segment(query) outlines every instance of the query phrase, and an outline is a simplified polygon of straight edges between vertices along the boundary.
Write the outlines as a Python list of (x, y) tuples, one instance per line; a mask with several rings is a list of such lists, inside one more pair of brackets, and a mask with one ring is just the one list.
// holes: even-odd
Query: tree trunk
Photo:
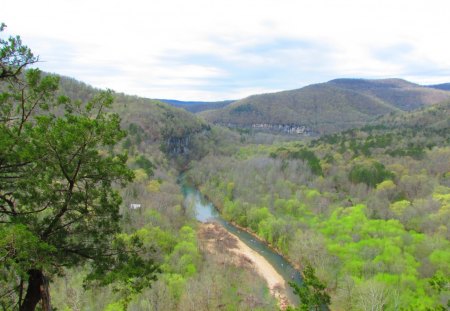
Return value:
[(50, 298), (48, 282), (41, 270), (32, 269), (28, 271), (28, 275), (29, 275), (27, 292), (23, 302), (20, 307), (19, 311), (34, 311), (38, 302), (42, 300), (42, 311), (51, 311)]

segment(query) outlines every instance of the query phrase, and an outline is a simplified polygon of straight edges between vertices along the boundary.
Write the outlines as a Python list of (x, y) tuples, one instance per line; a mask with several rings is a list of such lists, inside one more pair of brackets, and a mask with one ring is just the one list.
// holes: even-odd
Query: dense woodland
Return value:
[[(0, 155), (0, 307), (4, 310), (35, 310), (28, 306), (34, 284), (31, 276), (38, 274), (42, 290), (34, 306), (47, 310), (99, 310), (278, 310), (278, 306), (261, 277), (249, 267), (240, 267), (224, 259), (228, 253), (207, 253), (197, 237), (198, 223), (183, 201), (178, 178), (181, 172), (214, 203), (224, 218), (248, 229), (275, 248), (301, 269), (332, 298), (328, 308), (335, 310), (447, 310), (450, 297), (450, 102), (443, 102), (410, 112), (389, 108), (389, 113), (370, 123), (356, 120), (365, 127), (309, 139), (218, 127), (188, 112), (157, 101), (97, 90), (73, 79), (46, 74), (26, 67), (38, 60), (17, 36), (1, 40)], [(301, 305), (292, 307), (307, 310), (314, 307)]]
[(446, 102), (417, 112), (390, 115), (366, 127), (324, 137), (307, 142), (293, 142), (268, 145), (242, 145), (234, 155), (208, 156), (193, 164), (189, 176), (218, 207), (226, 218), (251, 230), (274, 246), (299, 266), (308, 263), (312, 264), (321, 280), (325, 282), (332, 297), (331, 310), (443, 310), (448, 307), (449, 295), (450, 230), (448, 226), (450, 218), (449, 204), (450, 184), (450, 104)]

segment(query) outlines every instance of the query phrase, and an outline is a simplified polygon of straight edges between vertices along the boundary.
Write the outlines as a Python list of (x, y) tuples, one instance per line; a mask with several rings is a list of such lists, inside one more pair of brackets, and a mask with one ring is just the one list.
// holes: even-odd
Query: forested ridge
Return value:
[(385, 114), (417, 109), (450, 99), (450, 92), (444, 88), (422, 86), (400, 79), (336, 79), (325, 83), (313, 84), (299, 89), (251, 96), (232, 103), (224, 108), (200, 112), (210, 122), (237, 127), (246, 128), (259, 124), (275, 125), (288, 124), (307, 127), (309, 131), (316, 135), (328, 134), (362, 126)]
[[(346, 130), (312, 139), (291, 137), (216, 126), (188, 112), (154, 100), (96, 89), (74, 79), (48, 74), (29, 67), (39, 60), (17, 37), (1, 39), (0, 92), (0, 306), (5, 310), (275, 310), (280, 307), (262, 279), (248, 263), (236, 262), (222, 240), (214, 252), (209, 251), (197, 234), (199, 226), (190, 207), (185, 205), (178, 178), (181, 173), (215, 204), (224, 218), (252, 232), (275, 248), (304, 272), (306, 286), (295, 289), (304, 302), (290, 310), (316, 310), (328, 306), (332, 310), (448, 310), (450, 301), (450, 102), (445, 101), (407, 112), (374, 100), (374, 106), (358, 108), (358, 120)], [(377, 108), (378, 119), (366, 118), (364, 109)], [(335, 81), (330, 84), (345, 83), (349, 90), (362, 81)]]

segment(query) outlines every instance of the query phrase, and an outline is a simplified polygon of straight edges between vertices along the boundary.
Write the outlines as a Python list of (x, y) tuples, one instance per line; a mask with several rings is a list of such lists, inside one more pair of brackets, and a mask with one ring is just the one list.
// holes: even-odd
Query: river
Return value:
[[(198, 221), (203, 222), (214, 221), (219, 223), (227, 230), (239, 238), (244, 243), (254, 250), (266, 259), (283, 278), (286, 282), (293, 282), (299, 285), (302, 283), (301, 275), (285, 258), (274, 251), (263, 242), (262, 242), (247, 232), (237, 227), (223, 219), (212, 203), (208, 202), (198, 190), (186, 184), (186, 182), (181, 182), (182, 190), (185, 200), (185, 206), (191, 209)], [(286, 295), (291, 303), (298, 304), (298, 298), (293, 292), (292, 288), (287, 285)]]

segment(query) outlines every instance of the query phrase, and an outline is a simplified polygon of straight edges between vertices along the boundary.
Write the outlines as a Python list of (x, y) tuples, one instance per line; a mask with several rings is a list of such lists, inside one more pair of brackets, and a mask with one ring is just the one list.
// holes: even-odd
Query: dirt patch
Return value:
[(228, 262), (240, 267), (253, 269), (265, 279), (272, 295), (277, 299), (282, 310), (286, 309), (289, 304), (285, 293), (287, 285), (282, 277), (265, 258), (244, 243), (234, 235), (229, 232), (217, 223), (205, 223), (200, 225), (198, 233), (199, 240), (203, 251), (215, 254), (222, 254), (227, 256), (221, 256), (223, 262)]

